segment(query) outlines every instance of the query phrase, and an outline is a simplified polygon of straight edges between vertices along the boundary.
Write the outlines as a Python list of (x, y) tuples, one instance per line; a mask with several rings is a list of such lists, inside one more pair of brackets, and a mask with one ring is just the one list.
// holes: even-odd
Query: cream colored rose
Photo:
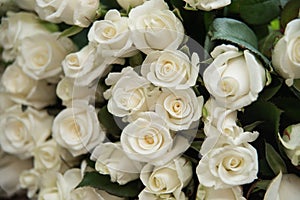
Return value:
[(54, 120), (52, 129), (53, 133), (52, 136), (56, 141), (59, 145), (65, 148), (74, 156), (78, 156), (87, 153), (96, 147), (100, 143), (104, 140), (105, 136), (105, 132), (100, 125), (98, 120), (96, 111), (94, 107), (90, 105), (85, 101), (78, 101), (73, 101), (72, 107), (67, 108), (63, 110), (56, 116)]
[(162, 0), (153, 0), (147, 1), (145, 3), (130, 10), (129, 15), (129, 27), (132, 33), (131, 37), (137, 49), (142, 51), (147, 54), (154, 50), (166, 50), (164, 49), (176, 50), (182, 42), (184, 37), (184, 29), (181, 21), (177, 18), (173, 12), (169, 10), (168, 5)]
[(24, 159), (19, 159), (18, 157), (8, 154), (7, 154), (0, 149), (0, 167), (1, 165), (0, 172), (0, 177), (1, 175), (0, 184), (0, 190), (1, 192), (0, 197), (6, 196), (9, 197), (16, 193), (17, 192), (21, 189), (19, 181), (19, 177), (23, 171), (32, 168), (32, 160), (30, 159), (22, 160)]
[(18, 65), (21, 66), (23, 71), (29, 76), (36, 80), (47, 79), (57, 79), (60, 74), (61, 76), (62, 70), (61, 63), (67, 54), (74, 50), (75, 46), (69, 38), (63, 37), (59, 37), (59, 33), (46, 33), (42, 34), (39, 34), (23, 39), (19, 49), (20, 51), (17, 60)]
[(257, 178), (258, 168), (258, 161), (256, 149), (249, 144), (245, 143), (240, 145), (233, 145), (229, 143), (219, 142), (210, 146), (209, 152), (207, 150), (199, 162), (199, 163), (196, 169), (197, 176), (200, 183), (206, 187), (214, 187), (214, 189), (223, 189), (241, 185), (253, 182)]
[(184, 0), (185, 2), (189, 4), (192, 8), (201, 10), (208, 11), (215, 9), (221, 8), (226, 6), (230, 4), (231, 4), (231, 0)]
[(41, 174), (35, 169), (32, 169), (28, 170), (24, 170), (21, 174), (19, 178), (20, 186), (22, 189), (26, 189), (27, 191), (27, 197), (29, 198), (33, 198), (36, 194), (40, 186), (40, 178)]
[(0, 30), (1, 34), (0, 35), (0, 44), (3, 48), (2, 56), (5, 61), (11, 61), (15, 59), (18, 53), (18, 49), (24, 38), (35, 35), (43, 33), (47, 33), (46, 28), (41, 25), (37, 16), (33, 13), (21, 12), (15, 13), (11, 12), (7, 12), (7, 17), (2, 17), (1, 21)]
[(171, 149), (173, 142), (171, 135), (169, 130), (164, 122), (157, 113), (151, 112), (140, 113), (136, 120), (128, 124), (123, 130), (120, 139), (122, 147), (129, 158), (139, 161), (144, 162), (150, 162), (150, 161), (163, 156), (165, 154)]
[(123, 150), (120, 143), (112, 143), (108, 142), (110, 143), (106, 143), (98, 145), (93, 152), (91, 158), (96, 161), (95, 168), (100, 174), (110, 175), (112, 182), (118, 182), (121, 186), (131, 181), (139, 178), (139, 174), (143, 166), (143, 164), (138, 161), (131, 160), (126, 154)]
[(164, 120), (169, 128), (176, 131), (180, 130), (184, 130), (192, 128), (192, 123), (197, 122), (200, 118), (202, 114), (202, 108), (204, 100), (202, 96), (197, 97), (193, 90), (189, 88), (184, 90), (173, 90), (164, 88), (162, 93), (157, 100), (155, 108), (155, 112)]
[(115, 58), (109, 57), (104, 57), (98, 52), (100, 48), (98, 48), (93, 44), (89, 44), (81, 49), (80, 51), (73, 53), (68, 54), (65, 58), (62, 63), (63, 69), (65, 76), (71, 78), (75, 79), (74, 84), (80, 86), (87, 86), (91, 84), (96, 79), (101, 77), (105, 74), (107, 70), (110, 70), (110, 64), (122, 64), (122, 59)]
[(247, 50), (239, 51), (237, 47), (230, 45), (220, 45), (213, 50), (211, 54), (214, 59), (213, 63), (205, 70), (203, 76), (205, 85), (210, 94), (214, 97), (220, 106), (228, 108), (232, 110), (236, 110), (248, 105), (257, 99), (260, 91), (264, 88), (266, 80), (265, 76), (266, 76), (263, 66), (254, 55)]
[(46, 111), (36, 110), (30, 107), (23, 111), (21, 105), (15, 105), (5, 111), (0, 121), (0, 144), (4, 151), (12, 154), (16, 155), (22, 159), (27, 158), (32, 156), (32, 152), (35, 147), (42, 143), (50, 136), (53, 117), (48, 115)]
[(96, 190), (95, 188), (89, 187), (82, 187), (71, 191), (71, 200), (85, 200), (83, 199), (90, 200), (105, 200)]
[(77, 100), (84, 100), (88, 101), (92, 99), (94, 97), (95, 93), (95, 92), (93, 89), (93, 88), (86, 86), (81, 86), (75, 85), (76, 80), (71, 78), (65, 77), (63, 79), (62, 78), (58, 84), (57, 83), (56, 92), (57, 96), (62, 100), (63, 105), (70, 107), (72, 106), (72, 101)]
[(226, 137), (230, 140), (232, 144), (237, 145), (247, 142), (251, 142), (257, 139), (259, 133), (256, 131), (252, 132), (244, 131), (243, 128), (239, 127), (236, 122), (237, 122), (237, 111), (230, 110), (219, 106), (216, 101), (211, 97), (204, 105), (205, 114), (203, 118), (204, 124), (204, 131), (207, 137), (211, 140), (215, 139), (217, 141), (221, 134)]
[(9, 93), (8, 93), (4, 91), (1, 90), (4, 90), (3, 86), (0, 86), (0, 103), (1, 101), (0, 108), (0, 115), (2, 115), (5, 111), (7, 109), (16, 104), (15, 103), (15, 102), (11, 100)]
[(163, 195), (175, 197), (172, 199), (181, 200), (185, 198), (181, 191), (188, 184), (192, 177), (192, 166), (190, 162), (186, 159), (182, 157), (180, 157), (173, 160), (165, 165), (161, 166), (154, 166), (149, 163), (142, 169), (140, 177), (141, 180), (145, 186), (144, 192), (154, 194), (158, 196), (163, 196)]
[(245, 196), (244, 198), (243, 195), (242, 188), (238, 186), (232, 187), (233, 188), (219, 189), (215, 189), (212, 187), (206, 187), (200, 184), (198, 187), (197, 193), (196, 200), (246, 200)]
[(288, 198), (290, 200), (298, 200), (299, 198), (300, 193), (299, 189), (300, 179), (296, 174), (283, 174), (280, 172), (271, 182), (269, 185), (264, 197), (264, 200), (284, 200)]
[(6, 68), (6, 69), (2, 76), (1, 81), (6, 91), (10, 96), (13, 101), (20, 104), (32, 106), (38, 109), (54, 104), (56, 101), (55, 88), (56, 86), (47, 82), (48, 81), (42, 80), (38, 81), (33, 79), (23, 72), (21, 68), (15, 63)]
[(139, 197), (139, 199), (156, 200), (187, 200), (187, 198), (184, 193), (184, 192), (179, 191), (178, 194), (175, 195), (171, 193), (165, 194), (155, 194), (147, 192), (144, 190), (142, 190), (138, 197)]
[(29, 11), (34, 11), (36, 4), (36, 0), (19, 0), (17, 1), (14, 2), (21, 8)]
[(299, 79), (300, 77), (300, 55), (299, 51), (300, 45), (300, 19), (294, 19), (287, 24), (284, 35), (276, 44), (272, 55), (272, 62), (273, 66), (278, 73), (284, 78), (287, 85), (290, 86), (293, 84), (294, 79)]
[(190, 60), (188, 56), (182, 52), (178, 50), (174, 51), (164, 50), (166, 51), (154, 51), (148, 54), (141, 67), (141, 74), (145, 77), (152, 83), (157, 86), (172, 88), (181, 89), (186, 89), (190, 87), (195, 85), (198, 76), (199, 70), (199, 56), (194, 52)]
[(58, 146), (58, 144), (52, 139), (51, 139), (39, 145), (35, 148), (33, 152), (34, 158), (34, 168), (38, 170), (50, 170), (59, 171), (61, 167), (62, 163), (61, 157), (60, 156), (60, 152)]
[(104, 82), (108, 85), (111, 85), (111, 88), (104, 93), (104, 97), (109, 100), (107, 106), (109, 112), (118, 117), (122, 117), (138, 113), (147, 110), (146, 93), (146, 88), (150, 86), (150, 82), (143, 77), (139, 76), (134, 70), (134, 69), (130, 67), (126, 67), (119, 73), (110, 73)]
[(35, 9), (41, 19), (55, 23), (64, 22), (71, 25), (76, 25), (82, 27), (88, 27), (95, 17), (97, 10), (99, 6), (99, 0), (62, 0), (64, 1), (58, 0), (53, 0), (49, 1), (47, 0), (36, 0), (36, 7)]
[(280, 142), (284, 146), (284, 150), (291, 161), (293, 165), (297, 166), (300, 165), (300, 124), (294, 124), (296, 125), (292, 125), (286, 128), (282, 137), (278, 134)]
[(118, 3), (123, 9), (128, 10), (144, 3), (147, 0), (117, 0)]
[(136, 49), (133, 45), (133, 43), (130, 37), (130, 33), (128, 25), (128, 17), (122, 17), (118, 10), (112, 9), (105, 14), (104, 20), (95, 21), (89, 31), (88, 36), (88, 40), (101, 46), (101, 53), (103, 56), (126, 57), (130, 57), (136, 53)]

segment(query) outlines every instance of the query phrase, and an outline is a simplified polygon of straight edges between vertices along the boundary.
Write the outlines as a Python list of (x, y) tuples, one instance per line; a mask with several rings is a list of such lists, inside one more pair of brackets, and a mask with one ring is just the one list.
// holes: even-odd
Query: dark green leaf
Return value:
[(288, 23), (292, 20), (298, 17), (300, 5), (300, 1), (298, 0), (291, 0), (286, 4), (281, 13), (281, 25), (284, 29)]
[(256, 182), (255, 185), (254, 190), (253, 188), (252, 193), (257, 192), (260, 190), (267, 190), (268, 187), (271, 181), (269, 180), (260, 180)]
[(116, 0), (101, 0), (100, 3), (101, 1), (101, 6), (106, 8), (107, 9), (111, 9), (116, 8), (114, 9), (119, 9), (121, 8), (117, 2)]
[(115, 136), (119, 136), (121, 132), (121, 130), (116, 123), (113, 115), (110, 113), (109, 112), (107, 108), (107, 105), (105, 105), (105, 106), (101, 108), (98, 114), (98, 118), (101, 124), (106, 128), (108, 132)]
[(263, 90), (259, 95), (259, 98), (264, 99), (262, 100), (268, 101), (270, 99), (278, 92), (282, 85), (282, 79), (280, 79), (276, 76), (275, 75), (271, 75), (272, 79), (272, 81), (270, 85), (266, 86)]
[(282, 33), (279, 31), (273, 31), (269, 33), (269, 35), (262, 40), (260, 41), (259, 45), (259, 49), (263, 55), (264, 55), (269, 58), (271, 58), (272, 54), (272, 51), (274, 47), (278, 40), (282, 37)]
[(274, 173), (274, 174), (278, 174), (281, 170), (282, 173), (287, 173), (287, 169), (285, 164), (283, 160), (277, 152), (270, 144), (266, 143), (265, 145), (266, 159), (270, 167)]
[(239, 2), (240, 6), (239, 14), (240, 12), (241, 17), (246, 23), (251, 24), (257, 25), (260, 24), (266, 24), (268, 23), (273, 19), (280, 15), (280, 1), (278, 0), (240, 0)]
[(144, 59), (142, 54), (143, 53), (139, 52), (133, 56), (129, 58), (129, 65), (132, 67), (141, 66), (141, 63), (142, 65)]
[(273, 101), (277, 106), (278, 107), (282, 110), (283, 110), (283, 114), (288, 117), (290, 122), (293, 123), (300, 122), (300, 100), (295, 98), (289, 97), (279, 97), (273, 100)]
[(250, 132), (254, 130), (257, 126), (263, 123), (263, 121), (256, 121), (252, 123), (243, 127), (244, 131), (246, 131)]
[(83, 30), (83, 28), (78, 26), (74, 26), (76, 25), (72, 26), (71, 27), (64, 30), (59, 36), (60, 37), (69, 37), (75, 35)]
[(139, 180), (132, 181), (124, 185), (120, 185), (116, 183), (111, 182), (110, 177), (111, 176), (106, 175), (102, 175), (97, 172), (87, 172), (84, 176), (83, 180), (81, 182), (77, 187), (83, 187), (88, 186), (102, 190), (104, 190), (109, 193), (120, 197), (134, 197), (138, 196), (138, 195), (144, 187), (141, 181)]

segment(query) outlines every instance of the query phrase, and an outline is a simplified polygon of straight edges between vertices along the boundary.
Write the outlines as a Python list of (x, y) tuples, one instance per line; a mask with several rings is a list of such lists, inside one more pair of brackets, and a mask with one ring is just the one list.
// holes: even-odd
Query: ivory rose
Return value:
[(23, 112), (21, 105), (15, 105), (5, 111), (0, 121), (0, 144), (4, 151), (17, 156), (23, 159), (31, 157), (33, 149), (40, 144), (45, 142), (48, 137), (50, 136), (53, 117), (48, 115), (47, 111), (39, 111), (29, 107)]
[(244, 198), (243, 195), (242, 188), (238, 186), (232, 187), (233, 188), (219, 189), (215, 189), (212, 187), (206, 187), (200, 184), (198, 187), (197, 193), (196, 200), (236, 200), (246, 200), (245, 196)]
[(293, 165), (297, 166), (300, 165), (300, 124), (295, 124), (286, 128), (282, 137), (278, 134), (279, 135), (279, 139), (284, 148), (284, 150), (291, 161)]
[(202, 96), (197, 97), (193, 90), (189, 88), (184, 90), (173, 90), (164, 88), (162, 94), (158, 97), (155, 108), (155, 112), (159, 114), (166, 123), (169, 128), (176, 131), (181, 130), (185, 130), (191, 128), (192, 122), (197, 122), (200, 118), (202, 114), (202, 108), (204, 100)]
[(20, 104), (32, 106), (38, 109), (54, 104), (56, 101), (55, 89), (55, 85), (51, 84), (44, 80), (35, 80), (30, 77), (22, 71), (21, 67), (20, 67), (15, 63), (6, 68), (2, 76), (1, 81), (6, 91), (10, 96), (13, 101)]
[(130, 37), (130, 33), (128, 25), (128, 17), (122, 17), (118, 10), (112, 9), (107, 12), (103, 20), (95, 21), (89, 31), (88, 36), (88, 41), (95, 43), (101, 47), (101, 53), (103, 56), (126, 57), (130, 57), (136, 53), (136, 49), (133, 45), (133, 43)]
[(35, 35), (48, 32), (45, 27), (41, 25), (37, 16), (33, 13), (21, 12), (15, 13), (11, 12), (7, 12), (7, 17), (2, 17), (0, 27), (0, 44), (3, 48), (2, 56), (5, 61), (10, 61), (14, 60), (17, 56), (19, 50), (18, 49), (24, 38)]
[[(141, 180), (146, 187), (139, 196), (146, 195), (148, 196), (147, 193), (154, 194), (154, 195), (163, 197), (164, 195), (171, 197), (176, 200), (184, 200), (185, 196), (181, 190), (188, 184), (192, 177), (192, 166), (190, 162), (186, 159), (182, 157), (179, 157), (166, 164), (162, 166), (154, 166), (149, 163), (142, 169), (140, 177)], [(156, 198), (159, 199), (161, 198)]]
[(17, 1), (14, 2), (21, 8), (29, 11), (34, 11), (36, 4), (36, 0), (19, 0)]
[(62, 0), (64, 1), (58, 0), (50, 0), (52, 1), (44, 0), (36, 0), (36, 6), (35, 10), (38, 14), (41, 19), (55, 23), (64, 22), (68, 24), (75, 25), (82, 27), (88, 27), (93, 20), (96, 15), (96, 11), (99, 6), (99, 0)]
[(293, 83), (294, 79), (299, 79), (300, 77), (300, 58), (299, 49), (298, 51), (300, 44), (300, 19), (294, 19), (288, 23), (285, 30), (284, 35), (276, 44), (274, 50), (272, 54), (272, 62), (273, 66), (278, 73), (285, 79), (285, 83), (290, 87)]
[(33, 168), (32, 169), (26, 170), (25, 170), (21, 173), (19, 178), (20, 186), (23, 189), (27, 189), (27, 197), (32, 198), (35, 196), (40, 186), (40, 177), (41, 175), (39, 171)]
[(123, 9), (128, 10), (144, 3), (147, 0), (117, 0), (118, 3)]
[(129, 15), (129, 27), (131, 31), (132, 37), (133, 42), (137, 48), (147, 54), (154, 50), (160, 50), (169, 49), (176, 50), (182, 42), (184, 37), (184, 30), (183, 26), (181, 22), (169, 8), (167, 4), (162, 0), (152, 0), (150, 1), (146, 1), (145, 3), (130, 10)]
[(118, 182), (121, 186), (131, 181), (139, 178), (139, 174), (143, 166), (143, 164), (138, 161), (131, 160), (126, 154), (122, 148), (120, 143), (113, 143), (110, 142), (98, 145), (93, 152), (91, 158), (96, 161), (95, 168), (100, 174), (106, 174), (110, 175), (112, 182)]
[(52, 136), (56, 141), (59, 145), (65, 148), (74, 156), (78, 156), (87, 153), (96, 147), (100, 143), (104, 140), (105, 136), (105, 132), (100, 125), (98, 120), (96, 111), (94, 107), (90, 105), (85, 101), (78, 100), (73, 102), (72, 107), (67, 108), (61, 111), (55, 118), (53, 123), (52, 132), (53, 132)]
[(77, 189), (71, 191), (71, 200), (81, 200), (85, 199), (96, 200), (105, 200), (102, 196), (102, 195), (97, 192), (95, 188), (89, 187), (83, 187), (79, 188), (75, 188)]
[(237, 47), (230, 45), (220, 45), (215, 48), (211, 53), (214, 60), (204, 72), (203, 78), (206, 87), (209, 92), (216, 100), (220, 106), (228, 108), (232, 110), (236, 110), (248, 105), (257, 99), (260, 91), (264, 88), (266, 81), (266, 77), (265, 70), (263, 66), (255, 56), (248, 50), (240, 51)]
[(139, 114), (136, 120), (130, 123), (123, 129), (120, 140), (122, 147), (129, 158), (139, 161), (144, 162), (149, 162), (166, 154), (168, 150), (172, 147), (173, 141), (169, 130), (164, 122), (157, 113), (153, 112), (145, 112)]
[(76, 49), (73, 43), (69, 38), (65, 37), (59, 37), (59, 33), (45, 33), (43, 34), (38, 34), (33, 36), (27, 37), (23, 39), (19, 49), (20, 51), (17, 60), (18, 65), (21, 66), (23, 71), (29, 76), (36, 80), (47, 79), (55, 80), (58, 79), (62, 72), (61, 63), (67, 54)]
[(184, 53), (178, 50), (174, 51), (164, 50), (166, 51), (154, 51), (148, 54), (141, 67), (141, 74), (145, 77), (152, 83), (157, 86), (164, 87), (179, 89), (186, 89), (195, 85), (196, 84), (196, 80), (198, 76), (199, 70), (199, 58), (197, 54), (193, 52), (191, 59)]
[(226, 6), (230, 4), (231, 4), (231, 0), (184, 0), (185, 2), (189, 4), (192, 8), (201, 10), (208, 11), (215, 9), (221, 8)]
[(256, 149), (247, 143), (236, 145), (224, 142), (224, 140), (220, 138), (221, 140), (211, 145), (202, 145), (201, 149), (208, 146), (211, 148), (208, 150), (202, 150), (201, 152), (203, 156), (199, 162), (196, 171), (199, 181), (201, 184), (207, 187), (214, 187), (214, 189), (224, 189), (249, 183), (253, 182), (257, 178), (258, 168), (258, 161)]

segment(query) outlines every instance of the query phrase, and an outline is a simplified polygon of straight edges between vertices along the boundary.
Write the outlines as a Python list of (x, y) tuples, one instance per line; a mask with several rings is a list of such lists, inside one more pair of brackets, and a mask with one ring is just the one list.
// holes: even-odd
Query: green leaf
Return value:
[(288, 120), (292, 123), (300, 122), (300, 100), (296, 98), (288, 97), (279, 97), (273, 100), (273, 101), (276, 105), (278, 107), (282, 110), (283, 110), (283, 114), (289, 118)]
[(58, 32), (59, 30), (59, 28), (56, 24), (41, 20), (40, 21), (39, 23), (43, 26), (49, 31), (52, 32)]
[(81, 27), (73, 25), (72, 27), (71, 25), (71, 27), (64, 30), (59, 36), (60, 37), (69, 37), (75, 35), (83, 30), (83, 27)]
[[(268, 66), (270, 62), (262, 53), (257, 50), (258, 46), (258, 42), (255, 34), (247, 25), (240, 21), (234, 19), (226, 18), (216, 18), (213, 22), (209, 32), (208, 31), (208, 36), (207, 40), (213, 42), (217, 40), (224, 40), (232, 43), (241, 47), (242, 48), (248, 49), (252, 52), (259, 56), (259, 58), (263, 60), (263, 62)], [(206, 40), (206, 46), (210, 46)]]
[(278, 92), (282, 85), (282, 79), (279, 79), (276, 75), (272, 74), (271, 73), (272, 80), (270, 84), (271, 85), (266, 86), (263, 90), (259, 95), (259, 98), (264, 100), (267, 101), (269, 100)]
[(239, 1), (240, 7), (240, 13), (239, 11), (241, 17), (246, 23), (256, 25), (264, 24), (268, 23), (273, 19), (280, 15), (280, 1), (278, 0), (241, 0)]
[(141, 66), (141, 64), (142, 64), (144, 60), (143, 55), (141, 52), (139, 52), (133, 56), (129, 58), (129, 65), (132, 67)]
[(110, 177), (111, 176), (106, 175), (102, 175), (97, 172), (86, 172), (83, 179), (80, 184), (76, 187), (83, 187), (88, 186), (102, 190), (104, 190), (109, 193), (116, 196), (123, 197), (137, 197), (138, 195), (144, 187), (142, 183), (139, 179), (134, 181), (132, 181), (124, 185), (120, 185), (116, 183), (111, 182)]
[(279, 31), (271, 31), (264, 39), (260, 41), (259, 45), (259, 49), (262, 54), (269, 58), (271, 58), (272, 54), (272, 51), (274, 47), (278, 40), (282, 37), (282, 33)]
[(257, 192), (260, 190), (267, 190), (268, 187), (271, 181), (269, 180), (260, 180), (256, 182), (255, 185), (254, 189), (251, 191), (252, 193)]
[(281, 13), (281, 25), (284, 29), (288, 23), (292, 20), (298, 17), (300, 5), (300, 1), (298, 0), (291, 0), (285, 5)]
[(115, 136), (120, 136), (121, 130), (116, 123), (113, 115), (110, 113), (109, 112), (107, 108), (107, 104), (100, 109), (100, 110), (98, 114), (98, 118), (101, 124), (106, 128), (108, 132)]
[(282, 173), (287, 173), (287, 169), (285, 163), (278, 153), (277, 152), (269, 143), (265, 143), (265, 147), (266, 159), (268, 163), (268, 164), (274, 173), (274, 174), (278, 174), (281, 170)]
[(250, 132), (254, 130), (257, 126), (263, 123), (263, 121), (256, 121), (252, 123), (243, 127), (244, 131), (246, 131)]

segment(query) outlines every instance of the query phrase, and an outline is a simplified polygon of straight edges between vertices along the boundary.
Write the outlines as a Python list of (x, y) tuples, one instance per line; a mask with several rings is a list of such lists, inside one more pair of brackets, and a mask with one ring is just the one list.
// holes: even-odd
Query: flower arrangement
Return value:
[(1, 54), (0, 115), (0, 198), (10, 198), (20, 194), (38, 200), (120, 199), (163, 200), (262, 199), (266, 200), (285, 199), (295, 200), (299, 198), (300, 166), (300, 23), (299, 14), (300, 4), (297, 0), (102, 0), (0, 0), (0, 50)]

